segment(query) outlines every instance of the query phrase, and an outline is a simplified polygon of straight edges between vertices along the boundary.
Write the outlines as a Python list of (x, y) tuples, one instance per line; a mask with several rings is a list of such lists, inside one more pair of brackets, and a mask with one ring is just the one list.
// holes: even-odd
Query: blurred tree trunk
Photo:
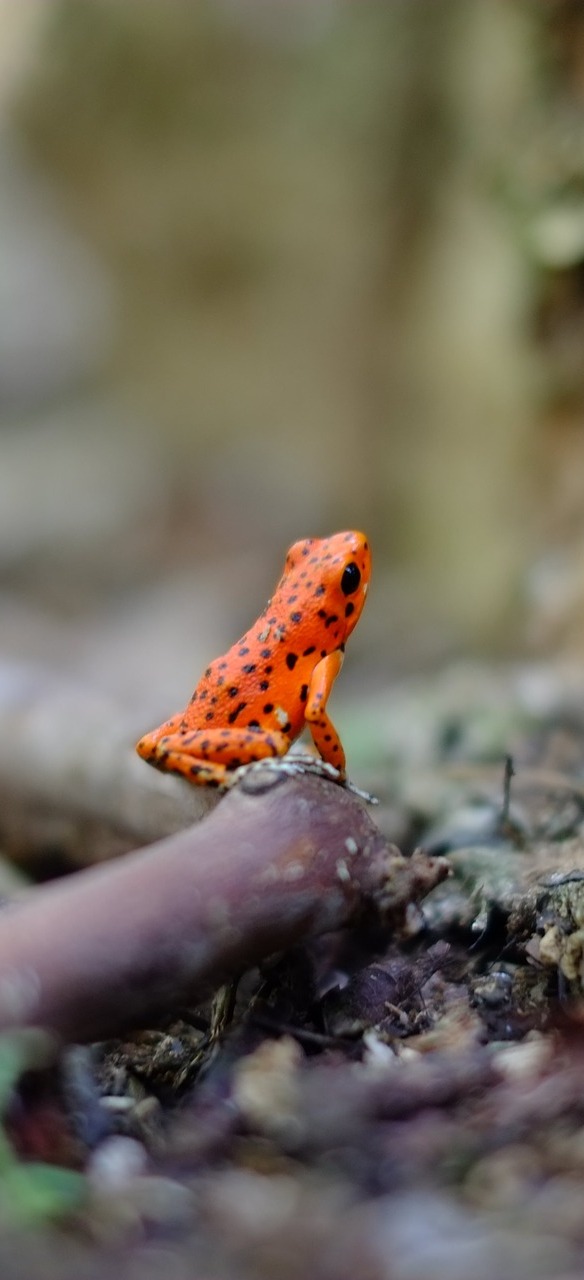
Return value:
[(418, 4), (394, 6), (393, 21), (401, 25), (400, 75), (389, 77), (384, 163), (386, 175), (386, 259), (377, 295), (377, 331), (370, 368), (376, 393), (371, 409), (377, 461), (372, 470), (378, 524), (394, 539), (394, 552), (432, 595), (436, 615), (483, 642), (507, 621), (509, 607), (517, 607), (520, 577), (525, 568), (532, 512), (534, 476), (530, 455), (536, 419), (534, 360), (529, 338), (532, 298), (530, 265), (502, 194), (534, 93), (536, 14), (526, 6), (452, 0), (419, 0)]

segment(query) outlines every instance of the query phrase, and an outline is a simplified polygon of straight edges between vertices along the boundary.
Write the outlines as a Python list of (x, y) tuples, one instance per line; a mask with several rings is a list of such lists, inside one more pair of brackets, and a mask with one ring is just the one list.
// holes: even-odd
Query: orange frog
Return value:
[(345, 777), (345, 757), (341, 742), (326, 710), (327, 700), (342, 665), (345, 645), (363, 610), (370, 578), (372, 556), (364, 534), (349, 530), (321, 539), (310, 538), (296, 542), (287, 553), (283, 576), (260, 618), (225, 654), (208, 665), (186, 709), (140, 739), (137, 753), (158, 769), (180, 774), (192, 783), (229, 787), (238, 768), (264, 758), (283, 756), (307, 725), (321, 758)]

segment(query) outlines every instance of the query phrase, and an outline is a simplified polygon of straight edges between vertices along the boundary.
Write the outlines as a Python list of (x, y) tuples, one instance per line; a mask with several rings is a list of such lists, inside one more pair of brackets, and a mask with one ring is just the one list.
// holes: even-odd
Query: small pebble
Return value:
[(114, 1135), (104, 1140), (93, 1153), (89, 1162), (87, 1172), (92, 1184), (101, 1190), (121, 1189), (127, 1185), (130, 1180), (145, 1173), (148, 1166), (148, 1158), (144, 1146), (135, 1139), (120, 1135)]

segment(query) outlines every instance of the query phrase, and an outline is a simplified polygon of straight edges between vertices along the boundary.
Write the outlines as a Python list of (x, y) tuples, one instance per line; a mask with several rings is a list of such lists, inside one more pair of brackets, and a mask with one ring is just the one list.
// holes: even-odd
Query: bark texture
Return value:
[(204, 999), (222, 983), (265, 958), (309, 938), (356, 922), (382, 924), (397, 931), (407, 930), (413, 904), (447, 874), (447, 863), (418, 855), (408, 861), (383, 838), (358, 799), (334, 785), (313, 777), (283, 778), (267, 770), (248, 775), (248, 781), (228, 794), (204, 821), (153, 846), (26, 893), (6, 907), (0, 919), (0, 1028), (39, 1024), (75, 1041), (102, 1038), (132, 1025), (148, 1025), (175, 1006)]

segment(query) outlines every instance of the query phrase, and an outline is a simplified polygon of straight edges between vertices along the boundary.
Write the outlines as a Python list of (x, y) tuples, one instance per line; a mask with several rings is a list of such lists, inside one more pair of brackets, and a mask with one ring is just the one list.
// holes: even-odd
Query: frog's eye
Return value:
[(352, 562), (346, 566), (341, 579), (341, 589), (343, 594), (347, 596), (354, 593), (360, 585), (361, 579), (361, 573), (356, 563)]

